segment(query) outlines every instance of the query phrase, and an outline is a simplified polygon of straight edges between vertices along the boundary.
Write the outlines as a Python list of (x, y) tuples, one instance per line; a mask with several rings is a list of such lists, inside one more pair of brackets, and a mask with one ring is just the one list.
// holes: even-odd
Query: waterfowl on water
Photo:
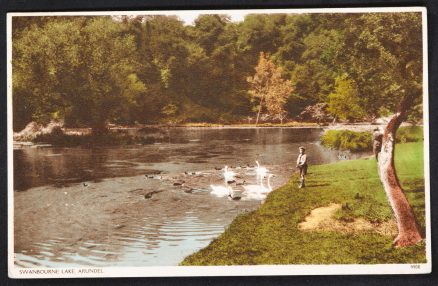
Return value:
[(226, 197), (230, 195), (232, 191), (232, 188), (228, 186), (218, 185), (210, 185), (210, 187), (212, 190), (211, 194), (216, 196), (219, 197)]
[(256, 161), (257, 166), (256, 173), (258, 178), (263, 178), (267, 175), (268, 171), (268, 169), (264, 167), (261, 167), (258, 161)]
[(228, 170), (228, 166), (225, 166), (224, 169), (224, 174), (223, 172), (224, 179), (226, 183), (233, 181), (235, 181), (235, 177), (236, 173), (232, 171)]

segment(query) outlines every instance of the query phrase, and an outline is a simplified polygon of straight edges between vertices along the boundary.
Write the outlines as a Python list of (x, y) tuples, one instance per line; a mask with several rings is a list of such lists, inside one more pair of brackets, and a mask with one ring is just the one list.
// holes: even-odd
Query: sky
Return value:
[[(194, 24), (194, 20), (201, 14), (212, 14), (210, 13), (194, 11), (179, 11), (177, 12), (172, 13), (175, 14), (188, 25), (192, 25)], [(231, 16), (231, 21), (237, 22), (242, 21), (243, 21), (244, 17), (244, 16), (248, 14), (247, 12), (240, 11), (236, 10), (238, 11), (225, 11), (221, 13), (221, 11), (214, 11), (214, 14), (221, 14), (225, 14)]]

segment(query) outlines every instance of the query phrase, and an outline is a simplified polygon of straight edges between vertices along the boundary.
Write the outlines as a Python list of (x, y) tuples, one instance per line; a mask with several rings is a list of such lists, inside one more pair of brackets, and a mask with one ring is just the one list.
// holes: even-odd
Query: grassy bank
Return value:
[[(180, 264), (185, 265), (237, 265), (260, 264), (341, 264), (410, 263), (425, 262), (425, 246), (423, 242), (415, 246), (398, 249), (392, 247), (393, 237), (372, 232), (343, 233), (334, 231), (325, 231), (311, 232), (298, 230), (297, 225), (315, 208), (328, 205), (333, 202), (349, 206), (338, 211), (335, 216), (341, 220), (350, 220), (355, 217), (362, 217), (374, 222), (385, 221), (393, 216), (377, 174), (375, 159), (370, 158), (358, 160), (341, 162), (328, 165), (310, 166), (306, 189), (297, 189), (297, 176), (293, 176), (289, 183), (271, 193), (264, 204), (258, 210), (238, 216), (224, 233), (207, 247), (188, 257)], [(423, 164), (423, 142), (397, 144), (396, 151), (396, 165), (400, 179), (422, 229), (425, 228)]]

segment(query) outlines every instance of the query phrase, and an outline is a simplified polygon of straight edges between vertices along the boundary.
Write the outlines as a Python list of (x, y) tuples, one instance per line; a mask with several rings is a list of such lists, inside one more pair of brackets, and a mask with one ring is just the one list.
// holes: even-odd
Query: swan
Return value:
[(268, 172), (267, 168), (263, 167), (262, 168), (257, 160), (256, 162), (257, 166), (256, 173), (257, 174), (257, 178), (261, 178), (262, 179), (266, 176)]
[(228, 170), (228, 166), (225, 166), (224, 169), (224, 179), (227, 184), (230, 181), (234, 181), (235, 179), (235, 177), (236, 173), (232, 171)]
[(264, 190), (263, 187), (261, 185), (257, 184), (258, 185), (247, 185), (243, 186), (244, 190), (245, 190), (244, 194), (245, 196), (241, 199), (246, 200), (261, 200), (259, 201), (266, 199), (267, 194), (262, 191)]
[(275, 175), (272, 174), (268, 174), (267, 179), (267, 186), (266, 188), (263, 184), (263, 177), (259, 184), (253, 185), (244, 185), (243, 187), (245, 190), (245, 195), (244, 200), (260, 200), (262, 201), (266, 199), (267, 194), (271, 192), (273, 189), (270, 183), (270, 179)]
[(246, 193), (249, 194), (265, 194), (270, 192), (273, 190), (271, 185), (270, 182), (271, 177), (275, 176), (272, 174), (268, 174), (267, 179), (267, 187), (263, 185), (263, 180), (260, 181), (260, 184), (250, 185), (244, 185), (243, 188), (244, 188)]
[(218, 197), (225, 197), (230, 195), (232, 191), (232, 188), (228, 186), (216, 185), (210, 185), (210, 188), (213, 190), (209, 193)]
[(224, 169), (224, 174), (223, 172), (224, 180), (226, 185), (209, 185), (212, 190), (211, 194), (216, 195), (214, 196), (221, 197), (232, 196), (233, 192), (233, 191), (232, 187), (228, 185), (228, 182), (236, 180), (235, 179), (235, 177), (236, 173), (230, 170), (228, 170), (228, 166), (225, 166)]
[(267, 196), (266, 194), (258, 193), (247, 193), (245, 197), (244, 197), (241, 199), (245, 201), (250, 200), (257, 200), (261, 201), (265, 200)]
[(264, 186), (262, 182), (261, 185), (261, 186), (263, 190), (262, 192), (267, 193), (271, 192), (273, 189), (270, 183), (270, 179), (275, 175), (272, 174), (268, 174), (267, 179), (267, 187)]

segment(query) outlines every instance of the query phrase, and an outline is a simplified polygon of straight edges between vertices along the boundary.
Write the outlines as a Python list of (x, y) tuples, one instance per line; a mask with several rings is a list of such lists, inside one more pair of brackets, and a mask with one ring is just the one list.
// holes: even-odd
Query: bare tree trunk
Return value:
[(258, 124), (260, 115), (262, 109), (262, 105), (264, 97), (262, 97), (260, 102), (259, 111), (258, 110), (255, 126), (259, 125)]
[(334, 118), (332, 122), (332, 126), (333, 125), (336, 123), (336, 119), (337, 119), (335, 115)]
[(394, 164), (394, 158), (395, 140), (396, 132), (400, 125), (405, 120), (407, 109), (411, 101), (404, 99), (402, 102), (399, 112), (392, 117), (384, 131), (381, 151), (378, 157), (378, 169), (380, 178), (396, 219), (398, 228), (398, 235), (395, 239), (393, 245), (397, 247), (402, 247), (416, 244), (416, 243), (422, 239), (419, 227), (412, 209), (400, 185)]

